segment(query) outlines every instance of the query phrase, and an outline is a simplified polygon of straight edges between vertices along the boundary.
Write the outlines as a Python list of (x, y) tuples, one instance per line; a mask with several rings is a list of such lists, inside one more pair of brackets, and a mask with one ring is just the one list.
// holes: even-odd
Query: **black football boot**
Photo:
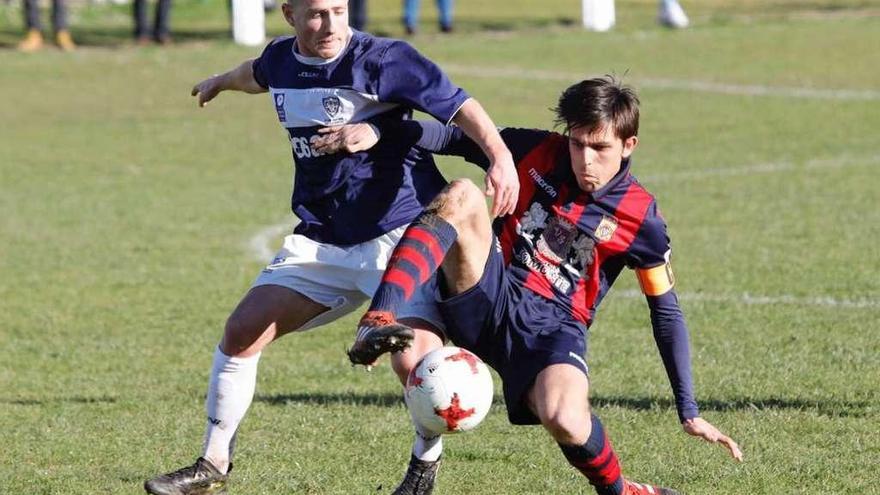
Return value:
[[(194, 464), (172, 472), (158, 476), (145, 482), (144, 487), (147, 493), (154, 495), (218, 495), (226, 493), (228, 474), (223, 474), (206, 459), (200, 456)], [(228, 470), (232, 469), (231, 463)]]
[(440, 459), (433, 461), (424, 461), (420, 460), (412, 455), (407, 471), (403, 480), (393, 493), (393, 495), (429, 495), (432, 493), (436, 476), (440, 465)]

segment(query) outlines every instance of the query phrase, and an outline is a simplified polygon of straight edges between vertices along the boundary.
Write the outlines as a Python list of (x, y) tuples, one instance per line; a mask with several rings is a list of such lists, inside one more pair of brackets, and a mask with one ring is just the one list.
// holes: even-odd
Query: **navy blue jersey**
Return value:
[(302, 56), (296, 50), (296, 37), (289, 36), (274, 39), (253, 64), (254, 79), (269, 91), (278, 119), (289, 135), (295, 165), (294, 186), (291, 202), (292, 211), (302, 220), (294, 231), (317, 241), (343, 245), (359, 243), (379, 236), (411, 221), (446, 183), (428, 152), (383, 142), (366, 152), (324, 155), (315, 152), (311, 145), (318, 136), (317, 131), (320, 127), (365, 121), (398, 121), (411, 118), (413, 108), (422, 111), (447, 124), (469, 97), (461, 88), (454, 86), (438, 67), (402, 41), (377, 38), (354, 30), (348, 45), (336, 58), (328, 60)]

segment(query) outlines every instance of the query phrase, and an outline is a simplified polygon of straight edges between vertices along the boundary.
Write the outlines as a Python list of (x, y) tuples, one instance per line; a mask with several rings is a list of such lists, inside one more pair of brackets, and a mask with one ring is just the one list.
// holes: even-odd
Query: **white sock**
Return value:
[(443, 446), (442, 443), (442, 435), (437, 434), (435, 435), (422, 432), (417, 426), (412, 452), (415, 457), (423, 461), (435, 461), (439, 459), (442, 453)]
[(243, 358), (227, 356), (218, 347), (214, 355), (205, 407), (208, 418), (206, 428), (203, 450), (203, 456), (222, 472), (226, 472), (232, 456), (234, 444), (233, 440), (238, 427), (252, 401), (255, 392), (257, 368), (260, 353), (250, 357)]

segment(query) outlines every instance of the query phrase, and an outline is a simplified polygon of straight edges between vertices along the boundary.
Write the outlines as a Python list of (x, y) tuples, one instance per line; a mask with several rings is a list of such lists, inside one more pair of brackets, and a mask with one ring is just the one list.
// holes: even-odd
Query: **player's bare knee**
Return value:
[(589, 413), (584, 411), (577, 410), (573, 408), (560, 407), (546, 411), (542, 418), (540, 418), (543, 425), (557, 442), (568, 445), (580, 445), (586, 442), (591, 428)]
[(230, 356), (236, 356), (245, 353), (253, 348), (257, 343), (262, 332), (255, 330), (253, 325), (235, 311), (227, 320), (224, 329), (223, 337), (220, 344), (220, 348), (223, 353)]
[(449, 223), (456, 227), (466, 221), (478, 209), (486, 209), (485, 202), (481, 191), (470, 179), (455, 179), (443, 190), (429, 209), (434, 209), (436, 213)]

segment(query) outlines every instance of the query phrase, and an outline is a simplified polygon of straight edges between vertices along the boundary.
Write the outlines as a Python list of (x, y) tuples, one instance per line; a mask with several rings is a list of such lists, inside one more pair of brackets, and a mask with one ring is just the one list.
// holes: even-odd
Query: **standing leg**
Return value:
[(16, 47), (21, 51), (26, 52), (32, 52), (41, 49), (44, 41), (41, 33), (42, 26), (41, 25), (38, 0), (23, 0), (23, 7), (25, 20), (26, 32), (25, 36)]
[(68, 30), (68, 14), (65, 0), (52, 0), (52, 19), (55, 32)]
[(675, 29), (682, 29), (688, 27), (689, 20), (685, 12), (677, 0), (658, 0), (658, 13), (657, 22), (663, 26)]
[(679, 495), (674, 490), (631, 482), (623, 478), (619, 461), (599, 418), (590, 412), (588, 397), (589, 382), (583, 371), (570, 364), (553, 364), (540, 372), (527, 395), (528, 406), (559, 445), (568, 462), (585, 476), (599, 495)]
[(206, 404), (208, 419), (206, 426), (204, 457), (211, 461), (220, 471), (225, 471), (231, 459), (230, 445), (234, 434), (253, 398), (256, 376), (256, 366), (261, 352), (268, 344), (286, 334), (297, 329), (327, 309), (302, 295), (284, 287), (267, 285), (252, 288), (227, 320), (225, 331), (214, 360)]
[(39, 8), (39, 4), (38, 0), (23, 0), (23, 4), (25, 17), (25, 25), (28, 30), (34, 29), (40, 31), (42, 30)]
[(453, 29), (453, 12), (454, 0), (436, 0), (439, 16), (440, 31), (444, 33), (450, 33)]
[(56, 44), (64, 51), (73, 51), (76, 47), (68, 28), (68, 17), (67, 13), (66, 0), (52, 0), (52, 5), (53, 25), (55, 33)]
[(154, 40), (161, 44), (168, 44), (171, 42), (169, 22), (172, 0), (158, 0), (157, 10), (156, 10), (153, 36)]
[(139, 43), (143, 43), (148, 42), (147, 9), (148, 7), (147, 0), (133, 0), (133, 18), (135, 26), (134, 32), (134, 36)]
[(329, 309), (290, 289), (275, 285), (262, 285), (252, 288), (239, 304), (227, 321), (223, 337), (214, 357), (206, 400), (207, 422), (202, 456), (194, 465), (148, 480), (145, 484), (146, 492), (156, 495), (187, 493), (219, 493), (225, 485), (232, 458), (236, 432), (253, 399), (256, 382), (257, 366), (261, 351), (272, 341), (298, 328)]
[(405, 30), (408, 35), (412, 35), (416, 33), (417, 29), (420, 4), (420, 0), (403, 0), (403, 23)]

